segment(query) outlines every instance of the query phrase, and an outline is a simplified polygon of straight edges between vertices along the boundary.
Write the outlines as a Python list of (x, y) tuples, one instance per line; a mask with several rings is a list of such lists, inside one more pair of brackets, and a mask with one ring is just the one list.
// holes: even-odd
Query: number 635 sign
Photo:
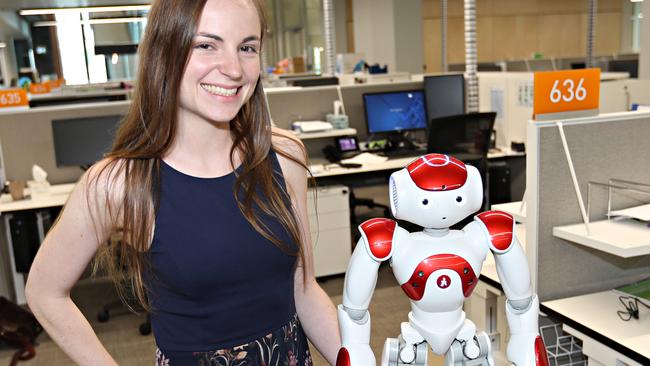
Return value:
[(590, 69), (544, 72), (538, 72), (534, 74), (534, 113), (537, 118), (541, 115), (579, 111), (593, 111), (597, 112), (599, 105), (600, 69), (595, 68)]

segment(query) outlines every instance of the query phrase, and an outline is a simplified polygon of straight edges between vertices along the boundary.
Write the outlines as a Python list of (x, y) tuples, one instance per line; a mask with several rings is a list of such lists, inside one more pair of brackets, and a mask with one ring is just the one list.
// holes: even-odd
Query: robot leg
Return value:
[[(445, 357), (445, 366), (494, 366), (494, 363), (492, 355), (491, 344), (489, 337), (485, 332), (480, 331), (471, 339), (466, 341), (457, 339), (453, 342)], [(476, 348), (478, 348), (478, 355), (474, 354), (468, 355), (468, 351), (471, 351)]]
[(401, 325), (402, 334), (397, 338), (388, 338), (385, 342), (382, 354), (381, 366), (399, 366), (403, 365), (422, 366), (427, 366), (427, 344), (419, 333), (412, 328), (409, 323), (403, 322)]

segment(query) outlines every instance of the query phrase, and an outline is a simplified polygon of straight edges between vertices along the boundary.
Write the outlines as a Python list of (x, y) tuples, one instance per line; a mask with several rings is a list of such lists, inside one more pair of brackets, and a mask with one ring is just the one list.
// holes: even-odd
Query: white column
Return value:
[(353, 0), (355, 47), (355, 51), (364, 54), (366, 62), (370, 64), (378, 63), (382, 66), (388, 64), (389, 72), (406, 71), (413, 73), (422, 73), (423, 53), (422, 18), (421, 12), (422, 4), (421, 0)]
[(640, 44), (639, 67), (639, 79), (650, 79), (650, 0), (647, 0), (643, 2), (642, 14), (643, 12), (644, 17), (641, 21)]

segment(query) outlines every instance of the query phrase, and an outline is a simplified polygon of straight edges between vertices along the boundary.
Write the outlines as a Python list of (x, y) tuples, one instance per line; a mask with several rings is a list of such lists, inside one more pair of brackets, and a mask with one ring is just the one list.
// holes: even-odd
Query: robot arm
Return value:
[(343, 304), (338, 306), (338, 316), (342, 339), (342, 346), (337, 359), (337, 366), (351, 365), (353, 366), (376, 365), (375, 358), (369, 345), (370, 339), (370, 315), (368, 311), (368, 307), (376, 286), (378, 268), (381, 262), (391, 259), (393, 251), (393, 238), (397, 228), (396, 221), (380, 218), (369, 220), (360, 225), (359, 229), (362, 236), (357, 245), (352, 256), (346, 273), (343, 296)]
[(494, 255), (498, 275), (507, 299), (506, 304), (506, 314), (511, 336), (508, 344), (507, 357), (518, 366), (528, 365), (533, 366), (548, 365), (548, 360), (544, 343), (539, 334), (538, 325), (539, 299), (532, 291), (530, 273), (526, 256), (517, 238), (514, 234), (514, 220), (511, 215), (500, 211), (487, 211), (476, 216), (474, 220), (482, 226), (487, 237), (489, 246)]

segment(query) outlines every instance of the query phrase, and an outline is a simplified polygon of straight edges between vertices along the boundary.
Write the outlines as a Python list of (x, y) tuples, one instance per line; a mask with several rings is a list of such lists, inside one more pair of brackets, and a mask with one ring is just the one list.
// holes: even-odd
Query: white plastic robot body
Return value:
[[(514, 223), (497, 212), (482, 213), (462, 230), (449, 230), (449, 227), (479, 209), (482, 199), (482, 184), (477, 170), (445, 155), (430, 154), (415, 161), (392, 175), (390, 185), (391, 209), (396, 218), (410, 221), (424, 227), (422, 232), (409, 233), (388, 219), (372, 219), (359, 226), (362, 236), (352, 256), (346, 276), (343, 303), (339, 308), (343, 346), (337, 365), (376, 365), (369, 346), (370, 318), (367, 311), (375, 286), (380, 263), (389, 260), (396, 278), (411, 301), (411, 311), (408, 315), (409, 323), (402, 323), (402, 335), (408, 344), (415, 345), (425, 340), (435, 354), (445, 354), (455, 340), (468, 345), (475, 335), (475, 326), (466, 317), (461, 307), (478, 282), (478, 276), (488, 251), (494, 252), (498, 273), (508, 300), (513, 300), (516, 306), (507, 306), (509, 324), (518, 347), (523, 348), (537, 336), (537, 309), (530, 286), (530, 280), (526, 258), (512, 232)], [(516, 348), (509, 347), (508, 356), (511, 360), (517, 359), (520, 365), (535, 365), (527, 351), (525, 357), (518, 357)], [(445, 174), (431, 174), (431, 168), (444, 170)], [(524, 312), (528, 317), (521, 321)], [(526, 335), (517, 337), (515, 333)]]

